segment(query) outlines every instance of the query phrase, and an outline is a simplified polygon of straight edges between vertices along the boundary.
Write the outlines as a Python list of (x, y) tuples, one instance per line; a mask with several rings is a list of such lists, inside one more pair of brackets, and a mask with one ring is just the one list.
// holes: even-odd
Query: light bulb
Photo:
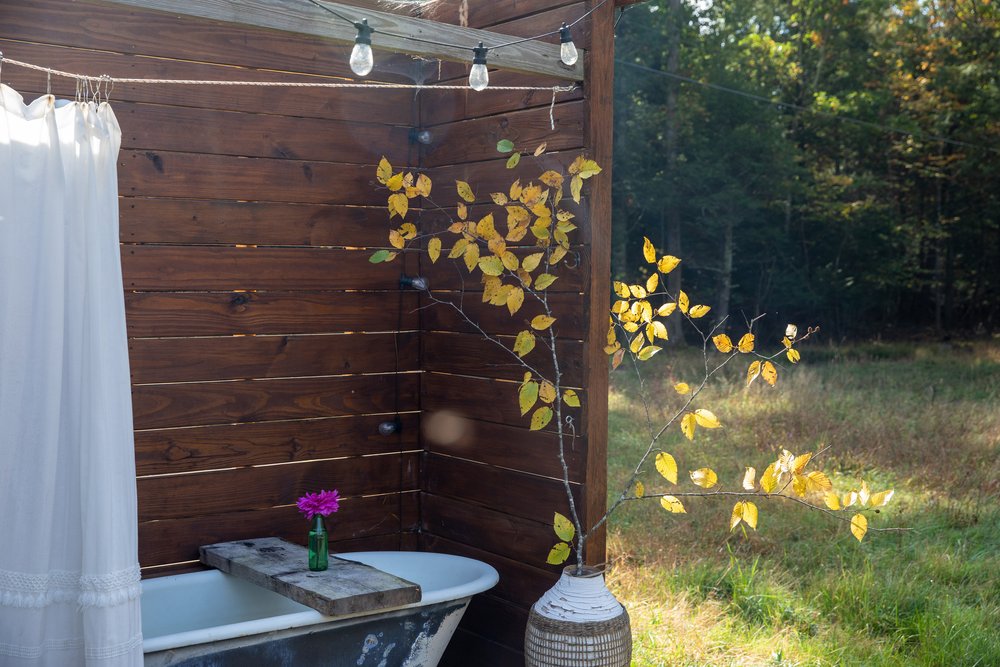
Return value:
[(489, 81), (489, 76), (486, 64), (486, 55), (488, 50), (481, 41), (478, 47), (473, 49), (474, 53), (473, 64), (470, 73), (469, 80), (469, 84), (472, 89), (476, 91), (481, 91), (487, 88)]
[(562, 62), (568, 66), (574, 65), (578, 59), (578, 51), (573, 42), (569, 26), (564, 23), (560, 29), (560, 57)]
[(361, 23), (355, 23), (358, 31), (355, 44), (352, 50), (349, 62), (351, 68), (354, 73), (359, 76), (365, 76), (369, 74), (373, 67), (373, 55), (371, 45), (371, 36), (372, 30), (367, 23), (367, 19), (363, 19)]

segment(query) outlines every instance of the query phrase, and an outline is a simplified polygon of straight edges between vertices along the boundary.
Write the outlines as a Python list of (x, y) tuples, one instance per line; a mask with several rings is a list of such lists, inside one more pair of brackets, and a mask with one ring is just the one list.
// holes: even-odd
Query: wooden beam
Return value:
[[(185, 16), (308, 35), (341, 44), (353, 44), (357, 31), (350, 23), (304, 0), (293, 2), (286, 0), (105, 0), (110, 3)], [(359, 21), (364, 17), (374, 30), (372, 45), (374, 50), (408, 54), (424, 58), (471, 63), (472, 48), (481, 41), (488, 47), (509, 42), (518, 38), (489, 31), (461, 27), (417, 18), (386, 13), (335, 2), (323, 2), (325, 6), (351, 20)], [(528, 41), (490, 51), (488, 57), (489, 66), (501, 69), (574, 81), (584, 81), (584, 53), (573, 67), (565, 65), (559, 60), (559, 46), (538, 41)], [(416, 41), (407, 37), (447, 44), (457, 44), (462, 46), (443, 46), (425, 41)], [(539, 31), (555, 29), (559, 26), (539, 26)]]

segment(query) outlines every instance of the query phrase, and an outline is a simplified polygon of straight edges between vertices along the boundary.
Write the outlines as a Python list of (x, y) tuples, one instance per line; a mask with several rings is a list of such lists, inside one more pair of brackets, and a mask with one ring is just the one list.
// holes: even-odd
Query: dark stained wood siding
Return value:
[[(605, 500), (606, 362), (601, 351), (608, 299), (611, 94), (613, 6), (609, 2), (575, 30), (576, 44), (588, 50), (586, 83), (554, 97), (546, 91), (452, 90), (436, 92), (118, 85), (111, 97), (124, 134), (120, 162), (120, 232), (133, 385), (141, 563), (146, 577), (192, 570), (201, 544), (270, 534), (302, 543), (308, 526), (293, 507), (297, 495), (321, 488), (339, 488), (345, 499), (333, 523), (334, 550), (423, 549), (467, 555), (491, 563), (502, 575), (497, 588), (475, 598), (445, 658), (445, 665), (520, 665), (528, 607), (557, 579), (559, 568), (545, 565), (553, 511), (568, 512), (553, 428), (531, 433), (515, 402), (521, 370), (447, 307), (430, 308), (416, 292), (399, 290), (399, 273), (426, 275), (439, 299), (470, 287), (465, 304), (484, 330), (508, 342), (535, 312), (528, 307), (516, 317), (481, 303), (467, 272), (411, 254), (392, 264), (370, 265), (369, 250), (386, 244), (384, 196), (375, 189), (374, 166), (383, 154), (397, 166), (421, 167), (433, 178), (437, 192), (451, 190), (455, 179), (468, 180), (479, 197), (470, 215), (481, 218), (492, 192), (567, 164), (582, 152), (597, 158), (608, 173), (586, 186), (572, 260), (548, 291), (555, 310), (565, 383), (578, 388), (585, 407), (571, 411), (577, 431), (566, 456), (573, 493), (589, 522), (601, 514)], [(336, 81), (349, 77), (348, 48), (303, 36), (123, 8), (96, 0), (8, 0), (0, 3), (0, 50), (12, 58), (83, 73), (153, 78)], [(521, 37), (552, 29), (594, 7), (596, 0), (441, 0), (424, 17)], [(378, 53), (372, 80), (465, 84), (467, 64), (431, 63)], [(508, 172), (494, 147), (504, 137), (526, 152), (547, 141), (548, 153)], [(45, 75), (7, 66), (2, 79), (29, 98), (45, 91)], [(564, 82), (493, 70), (492, 85), (560, 85)], [(457, 436), (442, 440), (421, 435), (442, 414), (458, 427)], [(427, 231), (448, 224), (438, 212), (416, 210), (413, 217)], [(380, 436), (376, 426), (399, 412), (403, 428), (397, 436)], [(408, 141), (410, 126), (430, 129), (432, 143), (421, 148)], [(604, 561), (603, 536), (587, 552), (589, 562)], [(72, 83), (53, 78), (53, 93), (72, 97)], [(550, 366), (539, 348), (528, 359), (542, 369)], [(354, 0), (356, 6), (386, 9), (378, 0)]]

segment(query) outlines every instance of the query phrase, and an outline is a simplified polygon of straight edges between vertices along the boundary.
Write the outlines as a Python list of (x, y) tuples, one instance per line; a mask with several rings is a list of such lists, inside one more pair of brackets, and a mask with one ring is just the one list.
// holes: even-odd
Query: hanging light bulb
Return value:
[(373, 55), (371, 45), (371, 34), (373, 30), (368, 26), (367, 19), (363, 19), (361, 23), (355, 23), (358, 32), (349, 62), (351, 68), (354, 73), (359, 76), (365, 76), (369, 74), (373, 67)]
[(487, 88), (489, 81), (489, 77), (486, 62), (486, 58), (488, 50), (481, 41), (478, 46), (473, 49), (474, 53), (473, 64), (470, 73), (469, 80), (469, 84), (472, 89), (476, 91), (481, 91)]
[(560, 29), (560, 56), (561, 60), (565, 65), (570, 66), (574, 65), (578, 59), (578, 51), (572, 39), (570, 27), (565, 22)]

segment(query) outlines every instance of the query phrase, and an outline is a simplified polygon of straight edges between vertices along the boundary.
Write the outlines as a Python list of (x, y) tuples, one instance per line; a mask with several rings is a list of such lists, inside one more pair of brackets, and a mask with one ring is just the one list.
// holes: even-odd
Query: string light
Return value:
[(573, 41), (570, 27), (564, 22), (560, 29), (560, 57), (562, 62), (568, 66), (572, 66), (577, 62), (579, 54), (577, 49)]
[(371, 45), (371, 35), (373, 31), (368, 24), (367, 19), (362, 19), (361, 23), (354, 23), (358, 31), (356, 38), (355, 44), (352, 50), (349, 62), (351, 68), (354, 73), (359, 76), (365, 76), (369, 74), (373, 68), (374, 63)]
[(472, 67), (470, 71), (469, 80), (469, 84), (472, 89), (476, 91), (481, 91), (487, 88), (489, 81), (489, 77), (488, 70), (486, 66), (487, 61), (486, 59), (488, 50), (481, 41), (478, 46), (473, 49), (474, 54)]

